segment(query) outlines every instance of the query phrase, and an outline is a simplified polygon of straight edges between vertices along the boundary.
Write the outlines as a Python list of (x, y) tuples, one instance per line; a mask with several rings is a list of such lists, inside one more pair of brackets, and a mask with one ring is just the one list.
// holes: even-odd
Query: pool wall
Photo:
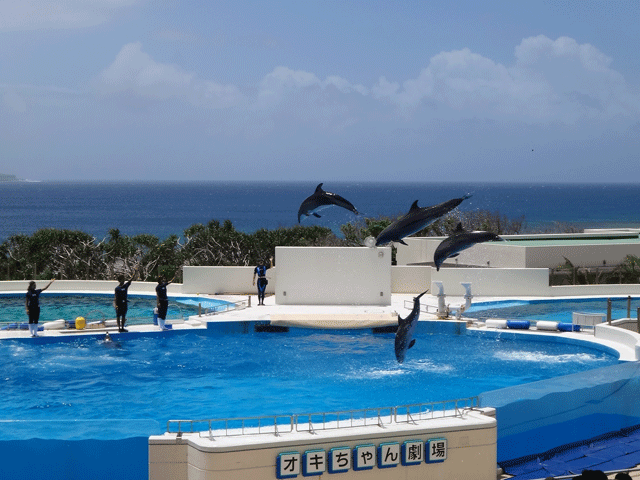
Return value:
[[(376, 248), (360, 247), (283, 247), (277, 246), (276, 251), (278, 273), (275, 290), (275, 300), (277, 305), (371, 305), (386, 306), (391, 305), (391, 247)], [(424, 289), (430, 285), (426, 284)]]
[[(600, 233), (544, 235), (507, 235), (501, 236), (508, 242), (488, 242), (476, 245), (472, 248), (464, 251), (455, 259), (449, 259), (444, 263), (451, 265), (488, 266), (503, 268), (553, 268), (565, 263), (565, 258), (569, 258), (574, 265), (602, 265), (604, 260), (608, 266), (621, 263), (628, 254), (640, 256), (640, 240), (637, 232), (633, 233)], [(397, 264), (403, 265), (433, 262), (433, 255), (438, 245), (446, 237), (409, 237), (405, 239), (407, 246), (397, 245)]]
[[(598, 296), (615, 296), (640, 295), (640, 284), (611, 284), (556, 286), (549, 286), (549, 269), (543, 268), (444, 268), (437, 272), (433, 267), (422, 265), (389, 266), (391, 272), (382, 284), (368, 284), (373, 290), (375, 303), (362, 300), (358, 303), (343, 302), (350, 305), (359, 304), (388, 305), (387, 294), (419, 293), (430, 287), (433, 281), (443, 281), (445, 295), (462, 296), (466, 293), (460, 282), (471, 283), (473, 296), (522, 297)], [(167, 292), (171, 295), (256, 295), (255, 287), (251, 285), (252, 274), (247, 277), (249, 267), (185, 267), (185, 284), (170, 284)], [(89, 281), (57, 280), (45, 294), (60, 292), (113, 294), (116, 282), (104, 281)], [(22, 295), (26, 292), (27, 281), (0, 281), (0, 292)], [(148, 282), (133, 282), (129, 293), (154, 295), (156, 283)], [(337, 305), (331, 295), (325, 293), (316, 296), (314, 305)], [(267, 288), (275, 292), (281, 278), (275, 276), (275, 267)], [(354, 284), (361, 286), (358, 279), (342, 291), (345, 296)], [(339, 277), (341, 271), (332, 271), (330, 278)]]
[[(640, 361), (631, 361), (615, 365), (527, 384), (481, 393), (479, 405), (495, 407), (498, 424), (498, 462), (533, 457), (554, 448), (630, 427), (640, 425), (640, 403), (636, 401), (640, 396)], [(639, 334), (606, 325), (598, 325), (594, 336), (604, 340), (614, 340), (635, 351), (636, 359), (640, 353), (638, 345)], [(527, 335), (505, 331), (492, 333), (497, 336), (517, 337), (521, 342), (530, 338), (539, 341), (555, 341), (567, 343), (584, 342), (557, 335)], [(611, 348), (592, 344), (596, 348), (611, 352)], [(485, 335), (491, 332), (477, 332)]]
[(526, 457), (531, 457), (557, 447), (640, 424), (640, 403), (636, 401), (640, 396), (640, 365), (637, 361), (616, 365), (519, 386), (481, 393), (480, 406), (490, 405), (495, 408), (498, 422), (498, 462)]
[[(59, 292), (70, 293), (90, 293), (113, 294), (114, 290), (118, 283), (114, 281), (86, 280), (57, 280), (47, 289), (46, 294)], [(0, 281), (0, 292), (16, 292), (22, 295), (26, 292), (29, 281), (25, 280), (23, 281)], [(145, 282), (133, 281), (130, 289), (130, 293), (143, 293), (155, 296), (155, 288), (158, 284), (154, 282)], [(167, 291), (169, 295), (178, 295), (182, 293), (182, 284), (168, 284)], [(36, 280), (37, 289), (45, 286), (49, 282), (46, 280)]]
[(148, 455), (148, 436), (113, 440), (57, 440), (39, 439), (0, 441), (0, 470), (2, 478), (14, 480), (31, 480), (36, 479), (59, 480), (85, 479), (100, 480), (127, 479), (135, 480), (148, 478), (149, 472), (147, 461)]
[[(396, 422), (387, 417), (380, 419), (382, 427), (375, 422), (366, 426), (350, 426), (338, 428), (334, 425), (317, 424), (311, 433), (306, 426), (280, 432), (277, 436), (272, 433), (226, 436), (224, 431), (213, 431), (211, 440), (208, 432), (179, 434), (175, 433), (149, 437), (149, 480), (270, 480), (277, 478), (303, 478), (304, 468), (300, 468), (300, 463), (307, 464), (304, 454), (318, 455), (321, 473), (314, 472), (307, 476), (339, 473), (335, 478), (356, 479), (395, 480), (401, 478), (440, 478), (464, 480), (496, 480), (496, 426), (493, 409), (474, 409), (457, 416)], [(400, 462), (400, 446), (406, 442), (421, 445), (424, 455), (407, 465)], [(330, 456), (332, 449), (340, 450), (350, 460), (340, 472), (331, 472)], [(285, 454), (298, 456), (293, 464), (299, 469), (283, 475), (279, 470), (278, 457)], [(358, 470), (354, 464), (359, 455), (354, 452), (363, 447), (373, 449), (371, 464)], [(426, 445), (444, 440), (443, 456), (435, 460), (424, 458), (431, 449)], [(395, 448), (395, 454), (386, 448)]]
[[(183, 266), (183, 278), (182, 293), (189, 294), (195, 294), (199, 293), (208, 294), (239, 294), (256, 293), (256, 287), (252, 285), (252, 280), (255, 266), (241, 267), (216, 266)], [(265, 292), (269, 295), (275, 293), (277, 269), (275, 266), (267, 270), (266, 276), (268, 281)]]

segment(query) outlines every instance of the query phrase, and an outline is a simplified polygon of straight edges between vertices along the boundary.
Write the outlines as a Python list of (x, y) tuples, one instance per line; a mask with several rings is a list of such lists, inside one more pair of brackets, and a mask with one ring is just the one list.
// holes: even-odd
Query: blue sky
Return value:
[(640, 1), (370, 1), (56, 0), (0, 1), (0, 172), (36, 180), (267, 180), (362, 181), (637, 182), (640, 175)]

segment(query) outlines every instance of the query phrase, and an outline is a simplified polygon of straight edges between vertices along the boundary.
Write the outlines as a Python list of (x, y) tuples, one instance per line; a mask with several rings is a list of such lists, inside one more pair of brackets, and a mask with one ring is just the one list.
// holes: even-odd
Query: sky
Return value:
[(640, 171), (640, 1), (426, 1), (327, 0), (259, 1), (235, 0), (0, 0), (0, 172), (32, 180), (148, 181), (169, 180), (335, 181), (506, 182), (639, 182)]

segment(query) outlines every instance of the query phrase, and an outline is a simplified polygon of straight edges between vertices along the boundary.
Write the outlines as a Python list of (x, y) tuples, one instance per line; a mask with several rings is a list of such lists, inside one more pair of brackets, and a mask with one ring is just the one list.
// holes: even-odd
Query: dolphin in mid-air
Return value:
[(419, 318), (420, 308), (420, 297), (429, 291), (427, 290), (413, 299), (414, 304), (411, 312), (407, 317), (403, 319), (399, 316), (398, 323), (398, 327), (395, 338), (395, 353), (398, 363), (403, 363), (408, 349), (410, 349), (415, 343), (415, 339), (413, 337)]
[(320, 219), (320, 216), (317, 212), (318, 211), (333, 205), (347, 209), (358, 215), (359, 213), (352, 203), (337, 194), (325, 191), (322, 188), (323, 183), (320, 183), (313, 194), (304, 200), (301, 205), (298, 212), (298, 222), (300, 223), (302, 215), (308, 216), (312, 215)]
[(462, 251), (478, 243), (490, 241), (504, 241), (501, 237), (491, 232), (482, 231), (474, 232), (468, 232), (463, 229), (460, 222), (453, 233), (439, 244), (434, 253), (434, 262), (438, 271), (445, 259), (456, 257)]
[(390, 242), (398, 242), (404, 245), (408, 245), (402, 239), (419, 231), (454, 209), (466, 199), (472, 196), (469, 194), (462, 197), (450, 200), (434, 206), (426, 207), (418, 207), (418, 199), (412, 204), (409, 212), (395, 221), (381, 232), (376, 239), (376, 247)]

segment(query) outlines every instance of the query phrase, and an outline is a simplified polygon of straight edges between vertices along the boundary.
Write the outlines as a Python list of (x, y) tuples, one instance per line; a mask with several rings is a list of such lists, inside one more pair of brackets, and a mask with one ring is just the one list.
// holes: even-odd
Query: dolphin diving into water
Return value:
[(424, 207), (418, 207), (418, 199), (412, 204), (409, 212), (395, 221), (381, 232), (376, 239), (376, 247), (391, 242), (398, 242), (404, 245), (408, 245), (402, 239), (419, 231), (454, 209), (466, 199), (471, 197), (471, 195), (466, 195), (461, 198), (453, 199), (434, 206)]
[(482, 231), (474, 232), (468, 232), (463, 229), (460, 222), (453, 233), (439, 244), (434, 253), (434, 262), (438, 271), (445, 259), (456, 257), (462, 251), (478, 243), (490, 241), (504, 241), (501, 237), (491, 232)]
[(414, 304), (411, 312), (407, 317), (403, 319), (399, 316), (398, 323), (398, 327), (395, 338), (395, 353), (398, 363), (403, 363), (408, 349), (410, 349), (415, 343), (415, 339), (413, 337), (419, 318), (420, 308), (420, 297), (429, 291), (427, 290), (413, 299)]
[(298, 212), (298, 222), (300, 223), (302, 216), (308, 216), (312, 215), (320, 219), (320, 215), (316, 212), (318, 211), (334, 205), (349, 210), (358, 215), (359, 213), (351, 202), (337, 194), (325, 191), (322, 188), (323, 183), (320, 183), (313, 194), (304, 200), (301, 205)]

